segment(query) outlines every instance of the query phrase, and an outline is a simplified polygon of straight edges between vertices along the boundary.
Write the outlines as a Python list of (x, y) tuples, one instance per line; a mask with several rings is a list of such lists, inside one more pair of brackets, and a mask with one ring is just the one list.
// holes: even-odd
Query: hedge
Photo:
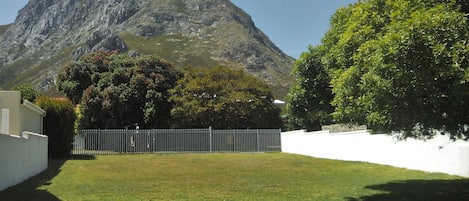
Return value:
[(49, 140), (49, 145), (48, 149), (50, 158), (65, 158), (69, 156), (73, 147), (74, 129), (74, 125), (76, 118), (76, 116), (72, 102), (69, 99), (44, 97), (43, 96), (36, 99), (36, 104), (47, 112), (44, 121), (44, 134), (48, 136)]

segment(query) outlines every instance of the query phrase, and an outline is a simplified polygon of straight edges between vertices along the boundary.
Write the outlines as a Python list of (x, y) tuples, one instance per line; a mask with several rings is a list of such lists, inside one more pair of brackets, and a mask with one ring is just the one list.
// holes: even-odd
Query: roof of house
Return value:
[(23, 100), (23, 104), (21, 104), (25, 106), (29, 109), (43, 116), (46, 116), (46, 111), (41, 108), (38, 106), (34, 104), (27, 100)]

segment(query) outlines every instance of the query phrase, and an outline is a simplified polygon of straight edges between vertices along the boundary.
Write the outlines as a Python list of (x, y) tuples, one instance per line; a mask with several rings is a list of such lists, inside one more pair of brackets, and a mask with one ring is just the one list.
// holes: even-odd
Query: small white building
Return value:
[(14, 135), (20, 135), (25, 131), (41, 134), (43, 133), (43, 117), (47, 114), (44, 110), (30, 102), (26, 100), (21, 100), (21, 96), (20, 92), (16, 91), (0, 91), (0, 114), (1, 112), (0, 121), (0, 133)]
[(47, 114), (44, 110), (28, 101), (21, 99), (20, 92), (14, 91), (0, 91), (0, 191), (17, 184), (38, 174), (47, 168), (48, 158), (48, 137), (43, 135), (43, 117)]

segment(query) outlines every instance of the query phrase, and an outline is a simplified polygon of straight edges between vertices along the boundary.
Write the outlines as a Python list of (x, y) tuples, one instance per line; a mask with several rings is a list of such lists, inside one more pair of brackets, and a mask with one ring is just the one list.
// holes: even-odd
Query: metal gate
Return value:
[(87, 130), (80, 130), (74, 141), (72, 154), (79, 155), (100, 155), (111, 154), (134, 153), (153, 153), (176, 152), (277, 152), (281, 151), (280, 136), (281, 131), (278, 129), (259, 129), (237, 130), (213, 130), (209, 128), (207, 129), (146, 129), (138, 130), (116, 129), (109, 129), (103, 130), (99, 129)]

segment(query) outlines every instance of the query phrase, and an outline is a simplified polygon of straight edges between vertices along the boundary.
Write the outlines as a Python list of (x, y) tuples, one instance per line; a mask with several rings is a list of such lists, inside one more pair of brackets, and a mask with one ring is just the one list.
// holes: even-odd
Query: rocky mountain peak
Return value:
[(20, 10), (15, 22), (0, 34), (0, 87), (9, 87), (20, 82), (33, 82), (44, 89), (51, 88), (56, 73), (65, 63), (77, 58), (85, 53), (101, 49), (108, 50), (117, 50), (134, 54), (156, 54), (178, 66), (192, 66), (209, 67), (219, 65), (245, 69), (249, 72), (266, 80), (273, 86), (280, 89), (278, 93), (284, 95), (293, 79), (288, 77), (293, 64), (293, 58), (287, 56), (268, 39), (254, 24), (250, 16), (237, 7), (228, 0), (41, 0), (30, 0), (26, 6)]

